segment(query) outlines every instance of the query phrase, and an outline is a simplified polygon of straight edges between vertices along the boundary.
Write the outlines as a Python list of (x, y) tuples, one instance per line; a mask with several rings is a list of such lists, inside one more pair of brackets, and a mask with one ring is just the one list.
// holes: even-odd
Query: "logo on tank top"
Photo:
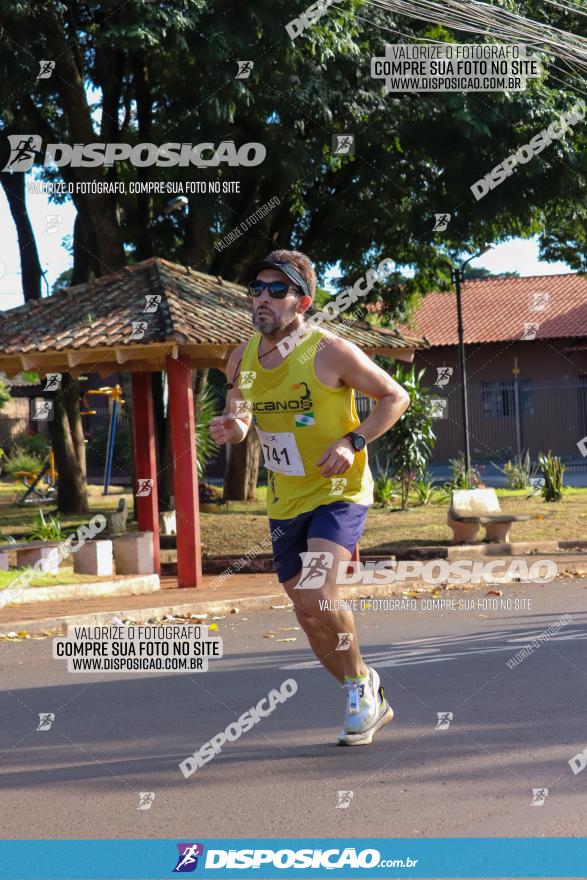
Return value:
[[(302, 392), (296, 397), (292, 397), (286, 400), (277, 400), (255, 401), (253, 404), (253, 411), (267, 413), (293, 412), (306, 413), (312, 417), (311, 411), (313, 406), (311, 392), (306, 382), (301, 382), (291, 385), (292, 390)], [(311, 424), (309, 421), (305, 424)]]

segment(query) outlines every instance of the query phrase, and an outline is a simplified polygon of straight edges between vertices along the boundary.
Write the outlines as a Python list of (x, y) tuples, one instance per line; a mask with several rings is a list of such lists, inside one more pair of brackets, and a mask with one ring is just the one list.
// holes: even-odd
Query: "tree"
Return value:
[[(320, 271), (339, 263), (343, 272), (342, 286), (354, 281), (385, 255), (396, 261), (397, 273), (367, 299), (382, 299), (388, 323), (403, 320), (426, 291), (450, 288), (450, 264), (462, 252), (515, 235), (538, 235), (545, 255), (585, 266), (585, 179), (587, 152), (581, 127), (525, 164), (480, 202), (474, 200), (469, 186), (552, 121), (576, 99), (569, 67), (549, 73), (520, 93), (388, 95), (370, 73), (372, 57), (384, 55), (385, 42), (414, 40), (471, 41), (442, 26), (402, 17), (402, 37), (390, 32), (389, 13), (362, 0), (348, 0), (345, 11), (333, 6), (293, 43), (283, 26), (295, 13), (289, 0), (259, 0), (242, 16), (242, 0), (178, 0), (172, 4), (40, 0), (34, 7), (0, 0), (4, 40), (0, 47), (1, 132), (38, 132), (45, 142), (182, 142), (259, 141), (267, 148), (262, 168), (137, 168), (127, 161), (110, 167), (37, 169), (47, 180), (61, 176), (66, 182), (197, 181), (240, 184), (237, 193), (219, 196), (212, 192), (189, 194), (186, 215), (163, 212), (168, 195), (73, 194), (77, 215), (74, 234), (72, 284), (84, 282), (154, 253), (212, 274), (243, 283), (249, 262), (276, 247), (297, 246), (311, 255)], [(215, 249), (213, 244), (277, 194), (280, 203), (228, 248)], [(251, 483), (253, 446), (244, 443), (227, 476), (243, 486)], [(550, 23), (584, 36), (586, 18), (565, 8), (549, 7)], [(355, 133), (355, 154), (342, 156), (332, 153), (332, 135), (345, 132)], [(508, 5), (538, 19), (545, 16), (542, 0), (508, 0)], [(51, 78), (36, 80), (30, 59), (57, 59)], [(255, 58), (249, 79), (236, 79), (236, 59)], [(443, 233), (433, 231), (435, 212), (451, 212), (449, 228)]]

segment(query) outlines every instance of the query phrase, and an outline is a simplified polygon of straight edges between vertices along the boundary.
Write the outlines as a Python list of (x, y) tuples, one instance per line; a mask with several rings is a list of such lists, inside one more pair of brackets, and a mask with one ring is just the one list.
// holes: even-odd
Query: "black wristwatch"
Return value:
[(351, 442), (356, 453), (357, 452), (362, 451), (366, 445), (366, 438), (362, 435), (353, 431), (350, 431), (344, 436), (350, 439)]

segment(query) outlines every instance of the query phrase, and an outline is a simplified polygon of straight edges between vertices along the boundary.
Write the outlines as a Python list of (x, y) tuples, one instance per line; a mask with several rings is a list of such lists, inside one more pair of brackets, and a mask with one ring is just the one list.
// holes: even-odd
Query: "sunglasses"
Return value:
[(297, 288), (280, 281), (265, 282), (259, 280), (255, 280), (248, 285), (248, 292), (251, 297), (259, 297), (266, 288), (269, 295), (272, 299), (284, 299), (290, 290), (301, 293)]

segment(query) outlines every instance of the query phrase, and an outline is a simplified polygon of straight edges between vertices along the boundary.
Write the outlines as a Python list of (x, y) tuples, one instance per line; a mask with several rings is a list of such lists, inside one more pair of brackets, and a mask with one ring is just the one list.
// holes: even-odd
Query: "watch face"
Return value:
[(352, 434), (352, 440), (353, 444), (356, 450), (359, 451), (363, 450), (366, 444), (365, 437), (359, 434)]

